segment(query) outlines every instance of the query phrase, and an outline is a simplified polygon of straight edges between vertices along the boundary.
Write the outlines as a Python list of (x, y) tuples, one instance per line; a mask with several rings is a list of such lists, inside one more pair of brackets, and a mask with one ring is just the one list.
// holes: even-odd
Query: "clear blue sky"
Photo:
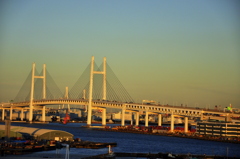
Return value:
[(197, 106), (202, 107), (220, 105), (224, 107), (232, 103), (233, 107), (240, 108), (240, 28), (240, 2), (236, 0), (188, 0), (176, 1), (170, 0), (166, 1), (156, 0), (120, 0), (116, 1), (96, 0), (72, 0), (68, 1), (62, 0), (0, 0), (0, 102), (7, 102), (15, 97), (29, 73), (33, 62), (36, 62), (37, 68), (40, 72), (44, 63), (59, 87), (64, 90), (66, 86), (72, 87), (90, 62), (91, 56), (95, 56), (96, 63), (100, 65), (103, 57), (107, 56), (107, 61), (119, 79), (134, 99), (138, 100), (147, 99), (170, 104), (177, 104), (186, 103), (191, 106)]

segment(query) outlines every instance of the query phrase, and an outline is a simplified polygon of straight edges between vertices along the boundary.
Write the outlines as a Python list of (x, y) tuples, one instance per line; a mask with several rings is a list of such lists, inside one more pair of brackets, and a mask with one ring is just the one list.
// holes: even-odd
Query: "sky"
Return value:
[(36, 62), (36, 67), (41, 73), (42, 65), (46, 64), (48, 71), (59, 87), (63, 92), (66, 86), (72, 87), (88, 65), (93, 55), (98, 66), (102, 63), (103, 57), (107, 57), (107, 62), (128, 92), (136, 101), (147, 100), (154, 100), (163, 104), (177, 105), (184, 104), (191, 106), (214, 108), (215, 105), (226, 107), (231, 103), (234, 108), (240, 108), (240, 23), (239, 19), (240, 13), (240, 2), (236, 0), (184, 0), (180, 1), (168, 0), (117, 0), (113, 1), (105, 0), (72, 0), (68, 1), (62, 0), (0, 0), (0, 102), (7, 102), (14, 99), (32, 68), (32, 63)]

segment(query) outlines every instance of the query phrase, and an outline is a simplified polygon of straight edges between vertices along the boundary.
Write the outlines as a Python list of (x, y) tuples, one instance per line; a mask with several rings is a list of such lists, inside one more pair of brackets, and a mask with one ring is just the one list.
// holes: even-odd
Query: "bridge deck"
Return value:
[[(104, 108), (111, 108), (124, 109), (127, 111), (145, 111), (153, 113), (168, 114), (179, 115), (186, 116), (201, 117), (204, 113), (211, 114), (227, 115), (231, 112), (225, 112), (217, 110), (206, 110), (197, 108), (178, 106), (160, 105), (132, 103), (127, 103), (112, 101), (108, 101), (94, 100), (92, 101), (92, 105), (93, 107)], [(41, 106), (48, 105), (59, 105), (63, 104), (82, 105), (87, 106), (89, 103), (89, 101), (85, 99), (54, 99), (50, 100), (45, 99), (41, 100), (35, 100), (33, 101), (34, 109), (40, 109)], [(8, 109), (11, 107), (14, 109), (24, 108), (25, 109), (29, 109), (30, 102), (28, 101), (29, 102), (25, 102), (11, 103), (12, 104), (2, 106), (2, 108)], [(230, 114), (233, 116), (239, 116), (239, 114), (233, 113)]]

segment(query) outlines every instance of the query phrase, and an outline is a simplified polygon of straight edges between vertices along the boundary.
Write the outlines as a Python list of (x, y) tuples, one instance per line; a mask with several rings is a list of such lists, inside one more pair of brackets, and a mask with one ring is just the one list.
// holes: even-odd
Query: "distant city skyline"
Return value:
[(0, 4), (0, 91), (0, 102), (7, 102), (14, 99), (31, 70), (32, 62), (36, 63), (37, 70), (41, 72), (43, 63), (47, 65), (47, 69), (63, 93), (66, 86), (70, 89), (78, 79), (90, 62), (91, 56), (95, 56), (95, 60), (98, 66), (102, 63), (103, 57), (107, 57), (107, 62), (127, 91), (136, 101), (147, 100), (154, 100), (163, 104), (177, 105), (184, 104), (195, 107), (208, 107), (213, 108), (217, 105), (223, 108), (231, 103), (233, 107), (240, 108), (240, 41), (239, 2), (234, 0), (192, 1), (185, 0), (181, 1), (159, 1), (155, 0), (149, 1), (104, 1), (65, 1), (61, 0), (57, 1), (32, 1), (28, 0), (20, 1), (12, 1), (2, 0)]

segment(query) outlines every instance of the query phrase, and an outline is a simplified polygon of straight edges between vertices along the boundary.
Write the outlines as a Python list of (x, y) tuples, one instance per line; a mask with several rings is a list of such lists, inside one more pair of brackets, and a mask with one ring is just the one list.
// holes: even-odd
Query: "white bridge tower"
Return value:
[[(42, 87), (43, 94), (42, 98), (45, 99), (46, 99), (46, 64), (43, 64), (43, 75), (41, 76), (35, 76), (35, 63), (33, 63), (32, 66), (32, 76), (31, 85), (30, 98), (29, 113), (29, 122), (32, 122), (33, 116), (33, 111), (34, 105), (33, 107), (34, 94), (35, 78), (39, 78), (43, 79), (43, 89)], [(42, 120), (45, 121), (45, 106), (43, 106), (42, 115)]]
[(106, 57), (103, 58), (103, 71), (94, 71), (94, 56), (92, 56), (91, 61), (90, 77), (89, 94), (89, 102), (88, 109), (87, 122), (87, 126), (91, 126), (92, 108), (92, 99), (93, 83), (93, 78), (94, 74), (102, 74), (103, 76), (103, 95), (102, 99), (105, 100), (106, 100)]

